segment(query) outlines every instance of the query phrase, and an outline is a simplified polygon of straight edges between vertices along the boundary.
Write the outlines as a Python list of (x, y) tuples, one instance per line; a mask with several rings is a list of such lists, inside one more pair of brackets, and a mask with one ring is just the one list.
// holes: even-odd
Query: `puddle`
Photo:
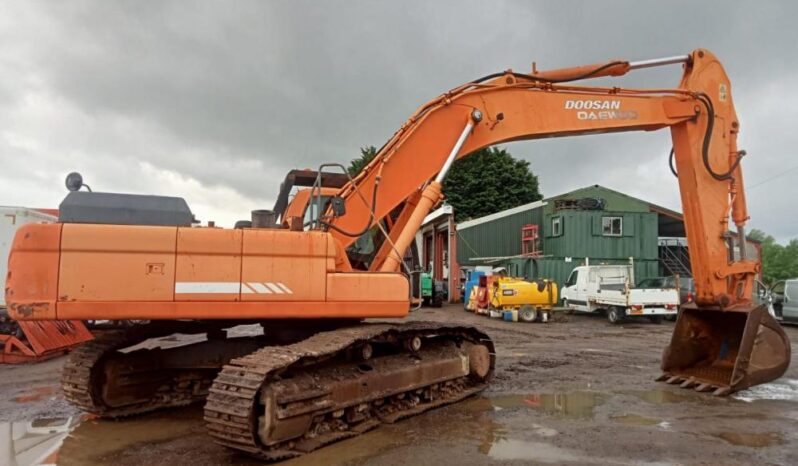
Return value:
[(117, 421), (112, 420), (90, 419), (84, 421), (74, 428), (59, 452), (59, 464), (69, 464), (114, 463), (112, 455), (138, 444), (152, 444), (182, 437), (191, 433), (192, 429), (203, 429), (201, 406), (193, 406), (188, 408), (164, 411)]
[(605, 400), (605, 395), (599, 392), (583, 391), (543, 394), (513, 395), (491, 397), (490, 400), (495, 409), (530, 408), (540, 411), (557, 418), (570, 419), (588, 419), (594, 417), (594, 408), (602, 404)]
[(287, 466), (326, 466), (331, 464), (331, 458), (335, 458), (335, 464), (358, 462), (373, 458), (392, 449), (411, 444), (412, 441), (404, 430), (392, 428), (378, 428), (370, 432), (351, 439), (329, 445), (320, 450), (295, 459), (290, 460), (280, 464)]
[(673, 391), (661, 389), (656, 389), (652, 390), (639, 390), (625, 391), (620, 393), (632, 395), (639, 398), (649, 403), (655, 404), (678, 403), (704, 401), (709, 398), (706, 394), (702, 394), (694, 391), (682, 389), (679, 391)]
[(27, 421), (0, 423), (0, 464), (20, 466), (52, 464), (66, 465), (73, 464), (110, 464), (115, 462), (111, 455), (138, 444), (151, 444), (183, 436), (189, 433), (192, 428), (202, 428), (202, 414), (201, 407), (193, 407), (188, 409), (168, 411), (121, 421), (98, 420), (88, 415), (63, 418), (43, 418)]
[(55, 464), (60, 449), (64, 441), (78, 422), (77, 418), (67, 417), (69, 418), (46, 418), (29, 421), (0, 423), (0, 463), (18, 466), (24, 466), (44, 464)]
[(584, 464), (619, 465), (659, 466), (672, 465), (673, 463), (666, 461), (649, 462), (645, 461), (633, 461), (603, 457), (590, 456), (543, 442), (536, 442), (511, 439), (504, 439), (493, 443), (488, 454), (490, 458), (503, 461), (532, 461), (536, 463), (557, 464), (569, 463)]
[(760, 385), (733, 394), (732, 397), (739, 400), (750, 402), (757, 400), (775, 400), (798, 401), (798, 380), (792, 379), (779, 379), (773, 382)]
[(776, 433), (771, 432), (765, 433), (749, 433), (727, 432), (721, 432), (723, 433), (713, 434), (714, 436), (722, 439), (729, 443), (737, 446), (741, 446), (759, 448), (783, 443), (782, 438)]
[(53, 386), (46, 386), (44, 387), (38, 387), (23, 393), (12, 398), (13, 401), (19, 403), (28, 403), (37, 402), (47, 398), (58, 396), (59, 391), (57, 387)]
[(609, 417), (611, 420), (625, 425), (636, 426), (649, 426), (660, 425), (664, 422), (658, 419), (651, 418), (636, 414), (629, 414), (614, 416)]
[(492, 444), (487, 456), (497, 460), (519, 460), (534, 461), (543, 463), (558, 464), (565, 462), (575, 462), (584, 463), (588, 458), (576, 454), (567, 450), (542, 442), (532, 442), (509, 439), (503, 439)]

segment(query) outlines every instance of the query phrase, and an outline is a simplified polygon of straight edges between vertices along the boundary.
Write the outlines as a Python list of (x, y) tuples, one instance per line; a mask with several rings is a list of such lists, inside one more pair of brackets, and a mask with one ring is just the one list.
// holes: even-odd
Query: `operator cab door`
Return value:
[(568, 305), (570, 308), (582, 311), (588, 311), (587, 300), (587, 270), (585, 269), (576, 268), (571, 273), (566, 283), (562, 295), (567, 299)]

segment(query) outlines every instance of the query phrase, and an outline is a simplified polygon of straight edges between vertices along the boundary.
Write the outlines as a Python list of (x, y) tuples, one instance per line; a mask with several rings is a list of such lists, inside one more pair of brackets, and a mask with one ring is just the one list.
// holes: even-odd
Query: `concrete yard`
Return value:
[[(362, 464), (378, 465), (565, 464), (659, 465), (672, 464), (798, 464), (798, 365), (794, 362), (783, 379), (723, 399), (655, 382), (662, 350), (668, 341), (674, 324), (630, 323), (613, 327), (600, 317), (569, 316), (569, 321), (544, 324), (508, 323), (466, 313), (458, 306), (446, 306), (441, 309), (425, 309), (413, 315), (413, 319), (462, 322), (480, 326), (494, 338), (499, 356), (496, 376), (491, 388), (480, 396), (391, 425), (383, 426), (358, 438), (344, 441), (285, 464), (298, 465)], [(227, 451), (213, 443), (203, 430), (200, 406), (117, 421), (94, 420), (81, 415), (64, 401), (57, 386), (63, 358), (35, 365), (0, 368), (0, 421), (0, 463), (6, 464), (8, 422), (22, 422), (45, 418), (47, 426), (59, 422), (52, 419), (73, 417), (74, 427), (57, 452), (58, 465), (118, 464), (174, 465), (179, 464), (258, 464), (251, 459)], [(798, 338), (798, 327), (785, 328), (794, 345)]]

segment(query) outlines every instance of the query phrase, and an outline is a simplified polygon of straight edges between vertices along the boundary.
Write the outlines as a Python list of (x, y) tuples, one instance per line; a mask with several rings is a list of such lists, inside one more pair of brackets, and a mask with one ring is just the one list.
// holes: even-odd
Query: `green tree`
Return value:
[(373, 146), (366, 146), (360, 148), (361, 154), (359, 157), (351, 160), (348, 168), (347, 169), (350, 175), (354, 177), (357, 174), (373, 159), (377, 152), (377, 149)]
[[(528, 161), (515, 159), (506, 149), (491, 147), (474, 152), (454, 162), (450, 171), (444, 181), (443, 192), (448, 203), (452, 205), (458, 221), (480, 217), (542, 199), (537, 178), (530, 170)], [(373, 159), (377, 151), (374, 146), (361, 147), (361, 156), (351, 160), (348, 170), (351, 176), (355, 176), (361, 169)]]
[(542, 199), (537, 178), (531, 171), (527, 161), (516, 159), (507, 151), (501, 148), (492, 147), (477, 151), (456, 161), (444, 181), (443, 191), (449, 204), (453, 206), (457, 221), (480, 217)]
[(762, 249), (762, 273), (763, 281), (769, 285), (781, 280), (798, 277), (798, 239), (792, 239), (785, 245), (778, 244), (772, 236), (766, 234), (760, 230), (753, 229), (748, 236), (752, 239), (761, 243)]

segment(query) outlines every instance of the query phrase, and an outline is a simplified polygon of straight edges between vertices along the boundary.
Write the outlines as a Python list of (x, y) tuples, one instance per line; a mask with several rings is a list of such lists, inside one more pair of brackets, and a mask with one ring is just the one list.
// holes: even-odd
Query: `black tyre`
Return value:
[(622, 322), (624, 317), (625, 317), (625, 313), (622, 308), (615, 306), (609, 308), (606, 312), (607, 318), (610, 323), (614, 325), (618, 324)]
[(538, 312), (536, 308), (530, 305), (524, 305), (519, 309), (518, 313), (518, 317), (520, 321), (527, 322), (535, 322), (538, 318)]

